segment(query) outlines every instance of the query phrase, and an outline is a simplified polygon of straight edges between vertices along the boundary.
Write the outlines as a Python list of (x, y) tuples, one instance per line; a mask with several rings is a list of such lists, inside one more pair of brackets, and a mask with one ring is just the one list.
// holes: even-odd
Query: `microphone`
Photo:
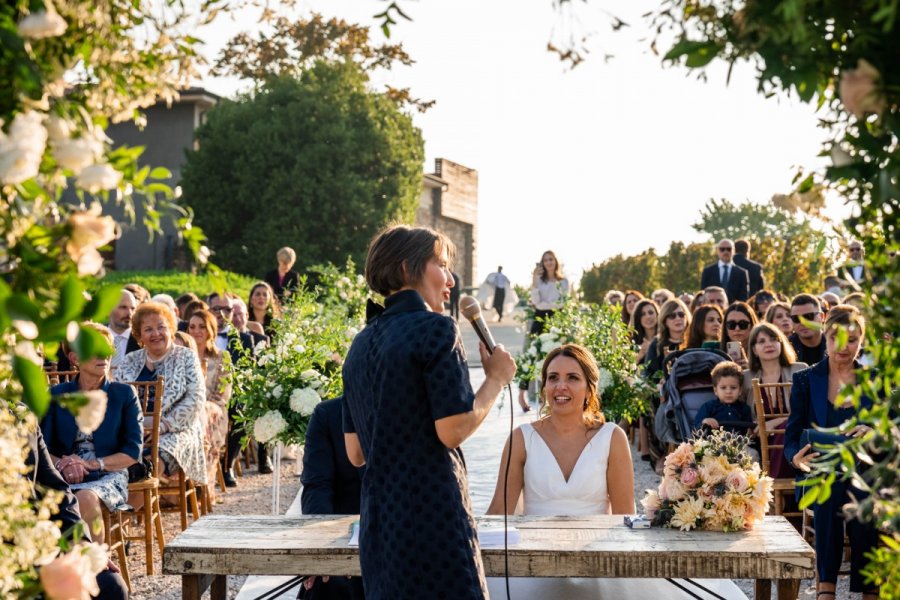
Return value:
[(459, 302), (459, 308), (463, 315), (468, 319), (482, 343), (483, 342), (489, 353), (492, 353), (496, 344), (490, 331), (484, 321), (480, 305), (477, 299), (471, 296), (463, 296)]

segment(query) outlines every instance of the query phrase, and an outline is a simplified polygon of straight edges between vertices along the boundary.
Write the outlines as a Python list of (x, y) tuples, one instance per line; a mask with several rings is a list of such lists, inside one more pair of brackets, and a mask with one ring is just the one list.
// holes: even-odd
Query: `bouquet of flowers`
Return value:
[(657, 491), (649, 490), (641, 502), (647, 517), (651, 519), (652, 525), (676, 528), (686, 531), (697, 528), (705, 530), (726, 532), (752, 529), (753, 525), (764, 517), (771, 502), (773, 479), (762, 473), (758, 463), (753, 462), (745, 450), (748, 441), (746, 437), (717, 429), (707, 436), (695, 438), (682, 444), (666, 458), (663, 478)]
[(516, 357), (518, 382), (529, 382), (539, 378), (545, 357), (553, 349), (566, 343), (577, 343), (589, 349), (594, 356), (600, 369), (599, 391), (601, 399), (601, 407), (607, 419), (614, 422), (622, 419), (631, 420), (649, 413), (650, 407), (649, 399), (651, 386), (645, 382), (638, 370), (636, 362), (636, 349), (632, 343), (629, 331), (621, 319), (619, 308), (607, 305), (584, 304), (572, 293), (563, 306), (550, 317), (547, 332), (531, 339), (525, 350)]
[[(240, 359), (234, 373), (235, 399), (242, 404), (237, 420), (247, 424), (247, 433), (262, 443), (279, 441), (285, 444), (303, 444), (309, 419), (320, 400), (339, 396), (342, 391), (341, 366), (352, 341), (361, 327), (364, 309), (334, 301), (328, 295), (346, 293), (346, 289), (331, 285), (321, 296), (302, 287), (293, 294), (280, 319), (273, 321), (273, 345), (262, 345)], [(356, 282), (356, 275), (344, 277), (348, 282)]]

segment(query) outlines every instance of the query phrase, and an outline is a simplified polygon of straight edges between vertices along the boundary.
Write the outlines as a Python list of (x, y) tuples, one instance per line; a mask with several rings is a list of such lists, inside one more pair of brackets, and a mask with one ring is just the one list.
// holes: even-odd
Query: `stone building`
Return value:
[(476, 271), (478, 194), (478, 174), (476, 170), (439, 157), (435, 162), (435, 173), (425, 173), (423, 180), (423, 188), (416, 217), (416, 225), (430, 227), (448, 236), (456, 244), (457, 254), (454, 264), (454, 271), (460, 276), (463, 287), (475, 286), (474, 276)]
[[(180, 181), (182, 168), (186, 161), (186, 152), (196, 147), (194, 132), (204, 121), (206, 113), (218, 103), (220, 97), (201, 88), (191, 88), (181, 93), (180, 98), (169, 106), (163, 101), (144, 110), (147, 122), (143, 130), (128, 122), (113, 125), (106, 131), (114, 145), (145, 146), (144, 152), (139, 160), (141, 164), (166, 167), (173, 173), (169, 183), (173, 188)], [(458, 254), (455, 267), (464, 287), (473, 285), (475, 269), (477, 206), (477, 171), (441, 158), (436, 160), (435, 173), (425, 174), (415, 224), (431, 227), (449, 236), (456, 243)], [(140, 202), (135, 201), (135, 222), (132, 226), (120, 207), (112, 206), (110, 212), (122, 225), (122, 236), (114, 244), (108, 267), (119, 270), (150, 270), (181, 269), (187, 267), (185, 252), (179, 245), (176, 230), (168, 218), (162, 220), (163, 232), (151, 238), (143, 225)]]

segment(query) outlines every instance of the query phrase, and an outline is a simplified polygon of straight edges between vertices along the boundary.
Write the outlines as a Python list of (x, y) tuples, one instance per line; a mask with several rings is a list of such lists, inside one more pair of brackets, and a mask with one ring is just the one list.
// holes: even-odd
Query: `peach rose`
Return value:
[(681, 483), (687, 487), (691, 488), (695, 487), (699, 480), (699, 474), (697, 470), (692, 468), (685, 468), (681, 474)]
[(50, 600), (88, 600), (99, 593), (99, 588), (96, 582), (95, 574), (90, 572), (88, 561), (77, 552), (70, 552), (60, 556), (40, 570), (40, 580), (46, 596)]

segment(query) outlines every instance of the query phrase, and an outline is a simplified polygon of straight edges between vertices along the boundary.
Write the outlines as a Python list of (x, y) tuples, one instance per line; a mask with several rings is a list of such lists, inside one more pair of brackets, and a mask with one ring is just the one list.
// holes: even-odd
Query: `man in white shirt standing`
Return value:
[(506, 292), (510, 285), (510, 280), (502, 272), (503, 267), (498, 265), (497, 272), (489, 274), (485, 282), (494, 287), (494, 291), (492, 307), (496, 310), (498, 317), (498, 322), (502, 321), (504, 300), (505, 302)]
[(119, 365), (128, 352), (138, 349), (137, 341), (133, 338), (131, 328), (132, 318), (137, 306), (136, 298), (129, 290), (123, 290), (118, 304), (113, 310), (110, 315), (108, 326), (113, 333), (115, 352), (110, 363), (113, 370)]

